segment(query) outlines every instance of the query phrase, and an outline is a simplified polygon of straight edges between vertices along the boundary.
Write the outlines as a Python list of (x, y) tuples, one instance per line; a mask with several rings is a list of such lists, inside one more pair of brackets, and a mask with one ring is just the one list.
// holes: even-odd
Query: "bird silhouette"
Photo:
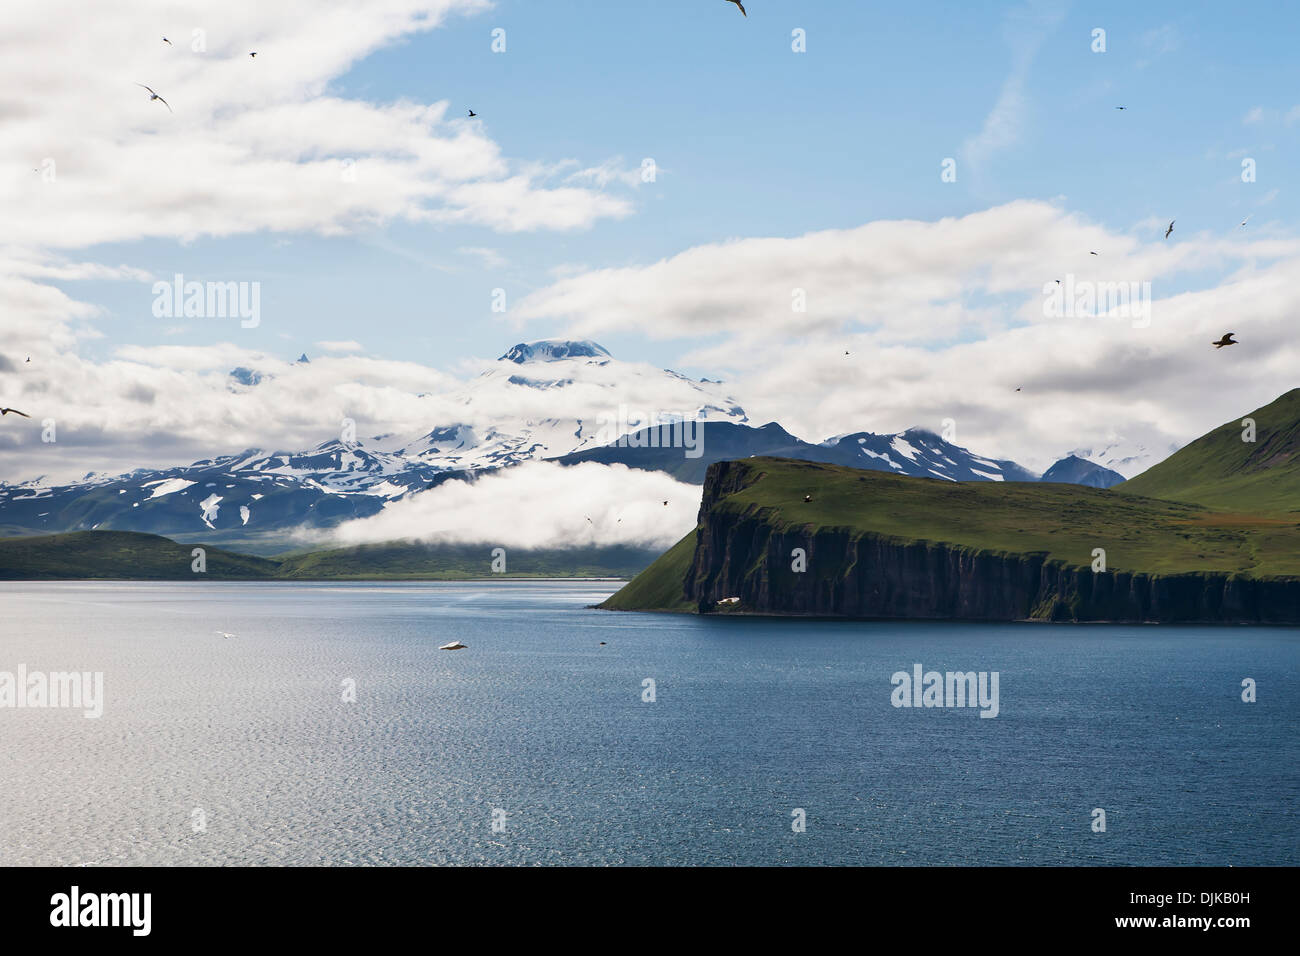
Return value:
[(1247, 224), (1251, 216), (1248, 215), (1239, 225), (1240, 228), (1244, 228)]
[(1022, 387), (1016, 387), (1015, 391), (1018, 392), (1022, 391)]
[(807, 493), (803, 499), (805, 503), (808, 503), (812, 501), (812, 496), (808, 494)]
[(1118, 106), (1114, 109), (1121, 110), (1126, 110), (1126, 106)]
[(250, 52), (249, 54), (250, 58), (255, 58), (257, 54), (256, 52)]
[(1233, 339), (1235, 332), (1226, 332), (1219, 341), (1211, 343), (1218, 349), (1229, 345), (1240, 344)]
[(468, 113), (469, 118), (473, 118), (479, 116), (476, 112), (469, 108)]
[(1164, 236), (1167, 239), (1173, 230), (1175, 220), (1171, 220)]
[(23, 417), (31, 418), (31, 416), (16, 409), (4, 407), (0, 408), (0, 417), (12, 412)]
[(1090, 255), (1095, 256), (1099, 256), (1099, 253), (1095, 251), (1090, 251)]
[(173, 45), (169, 39), (165, 37), (161, 37), (162, 41), (163, 42), (169, 45)]
[(728, 1), (736, 4), (742, 14), (747, 18), (747, 14), (741, 0), (728, 0)]
[(166, 100), (146, 85), (137, 83), (136, 85), (146, 89), (151, 95), (150, 101), (157, 100), (163, 103), (169, 110), (169, 112), (174, 112)]
[(663, 500), (663, 505), (666, 506), (670, 503), (669, 502), (665, 500), (664, 502)]

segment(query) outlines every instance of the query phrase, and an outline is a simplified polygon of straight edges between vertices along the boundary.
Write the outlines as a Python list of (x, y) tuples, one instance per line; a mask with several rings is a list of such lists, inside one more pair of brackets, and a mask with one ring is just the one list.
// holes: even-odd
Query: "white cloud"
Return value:
[[(723, 373), (753, 422), (776, 420), (810, 441), (853, 430), (895, 431), (916, 424), (940, 430), (943, 418), (955, 418), (961, 445), (1043, 470), (1065, 451), (1086, 444), (1104, 445), (1113, 431), (1154, 448), (1189, 439), (1298, 385), (1300, 350), (1289, 327), (1300, 306), (1300, 291), (1291, 278), (1300, 268), (1300, 241), (1227, 227), (1222, 234), (1188, 232), (1177, 242), (1161, 239), (1166, 221), (1135, 225), (1134, 234), (1116, 233), (1046, 203), (1022, 201), (939, 222), (888, 221), (788, 238), (746, 239), (700, 246), (642, 268), (599, 269), (560, 280), (519, 302), (517, 315), (568, 323), (572, 333), (588, 335), (634, 326), (661, 338), (695, 344), (681, 362)], [(1119, 319), (1044, 317), (1044, 286), (1069, 274), (1079, 283), (1152, 282), (1151, 326), (1143, 329)], [(1217, 352), (1208, 345), (1229, 328), (1248, 346)], [(807, 294), (807, 312), (792, 310), (790, 293), (800, 287)], [(1184, 291), (1181, 287), (1200, 274), (1227, 276)]]
[[(0, 175), (1, 236), (21, 235), (30, 248), (65, 248), (152, 237), (228, 236), (261, 230), (339, 233), (393, 220), (472, 223), (507, 232), (578, 228), (631, 213), (629, 202), (592, 189), (549, 183), (543, 167), (506, 158), (480, 125), (459, 119), (446, 101), (371, 103), (331, 95), (331, 84), (358, 61), (385, 46), (442, 24), (451, 16), (487, 10), (484, 0), (385, 0), (376, 4), (338, 0), (231, 0), (218, 10), (196, 0), (160, 7), (141, 0), (93, 6), (66, 0), (50, 0), (37, 6), (6, 4), (0, 23), (0, 132), (10, 156), (27, 158)], [(190, 49), (190, 25), (208, 30), (206, 53)], [(135, 84), (145, 83), (169, 100), (172, 113)], [(36, 172), (47, 158), (53, 162), (51, 177)], [(250, 45), (259, 48), (256, 61), (246, 55)], [(171, 32), (172, 46), (161, 43), (162, 33)]]
[(340, 353), (355, 352), (363, 351), (363, 347), (360, 343), (353, 340), (326, 340), (315, 342), (316, 346), (324, 351)]
[(342, 546), (403, 539), (436, 543), (482, 543), (511, 548), (558, 548), (620, 544), (665, 548), (675, 543), (695, 525), (701, 490), (660, 473), (592, 463), (567, 467), (544, 462), (531, 462), (469, 482), (451, 481), (391, 504), (375, 516), (344, 523), (330, 532), (327, 539)]

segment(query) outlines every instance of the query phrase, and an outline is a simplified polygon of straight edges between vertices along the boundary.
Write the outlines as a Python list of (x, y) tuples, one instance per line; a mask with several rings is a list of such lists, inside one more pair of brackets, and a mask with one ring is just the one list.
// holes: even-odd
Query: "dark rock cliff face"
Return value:
[[(931, 619), (1166, 622), (1300, 624), (1300, 580), (1257, 579), (1219, 573), (1160, 575), (1117, 571), (1099, 573), (1047, 559), (1044, 553), (1002, 554), (928, 542), (911, 542), (841, 529), (777, 531), (757, 508), (743, 512), (715, 509), (712, 505), (756, 479), (757, 471), (741, 462), (722, 462), (711, 467), (705, 483), (694, 559), (684, 582), (685, 595), (703, 611), (712, 611), (723, 598), (740, 597), (739, 609), (753, 613)], [(806, 572), (793, 571), (794, 549), (806, 551)]]

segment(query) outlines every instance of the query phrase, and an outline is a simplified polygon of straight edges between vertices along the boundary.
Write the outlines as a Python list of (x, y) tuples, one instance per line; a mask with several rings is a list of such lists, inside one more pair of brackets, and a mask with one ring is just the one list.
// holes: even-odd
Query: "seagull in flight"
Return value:
[(1127, 110), (1125, 106), (1116, 106), (1115, 109), (1123, 111), (1123, 110)]
[(170, 40), (166, 37), (162, 37), (162, 42), (163, 42), (169, 45), (173, 45)]
[(256, 52), (250, 52), (249, 54), (250, 58), (255, 58), (257, 54)]
[(16, 409), (4, 407), (0, 407), (0, 416), (4, 416), (11, 412), (12, 412), (23, 417), (30, 418), (31, 416)]
[(1239, 225), (1240, 228), (1244, 228), (1251, 217), (1249, 214)]
[(222, 635), (224, 639), (230, 639), (235, 637), (238, 635), (220, 630), (217, 630), (213, 633), (217, 633)]
[(1099, 253), (1095, 251), (1090, 251), (1090, 255), (1095, 256), (1099, 256)]
[(1238, 342), (1233, 339), (1235, 332), (1226, 332), (1219, 341), (1212, 343), (1217, 349), (1230, 345), (1239, 344)]
[(1171, 220), (1164, 236), (1167, 239), (1173, 230), (1175, 220)]
[(747, 18), (747, 14), (741, 0), (728, 0), (728, 1), (736, 4), (742, 14)]
[(146, 85), (137, 83), (136, 85), (146, 89), (151, 95), (150, 101), (157, 100), (163, 103), (169, 110), (169, 112), (174, 112), (166, 100)]
[(478, 115), (476, 112), (469, 108), (468, 113), (468, 117), (471, 118), (477, 117)]

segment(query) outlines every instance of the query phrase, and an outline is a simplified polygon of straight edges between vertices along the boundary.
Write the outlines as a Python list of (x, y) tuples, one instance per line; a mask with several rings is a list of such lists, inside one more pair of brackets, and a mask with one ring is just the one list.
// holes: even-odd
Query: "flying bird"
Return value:
[(1095, 256), (1099, 256), (1099, 253), (1095, 251), (1090, 251), (1090, 255)]
[(1022, 391), (1022, 387), (1016, 387), (1015, 391), (1018, 392)]
[(1211, 343), (1218, 349), (1229, 345), (1240, 344), (1233, 339), (1235, 332), (1226, 332), (1219, 341)]
[(452, 641), (439, 647), (438, 650), (454, 650), (465, 649), (469, 646), (459, 641)]
[(1248, 215), (1239, 225), (1240, 228), (1244, 228), (1251, 217)]
[(1175, 220), (1171, 220), (1171, 221), (1164, 236), (1167, 239), (1173, 230)]
[(1126, 110), (1126, 106), (1116, 106), (1115, 109), (1120, 110)]
[(669, 502), (665, 500), (664, 502), (663, 500), (663, 505), (666, 506), (670, 503)]
[(469, 108), (468, 113), (469, 118), (473, 118), (479, 116), (476, 112)]
[(223, 639), (230, 639), (238, 636), (230, 632), (226, 632), (221, 630), (217, 630), (213, 632), (223, 635)]
[(249, 54), (250, 58), (255, 58), (257, 54), (256, 52), (250, 52)]
[(0, 417), (12, 412), (23, 417), (31, 418), (31, 416), (16, 409), (4, 407), (5, 408), (0, 408)]
[(169, 112), (174, 112), (167, 101), (146, 85), (137, 83), (136, 85), (146, 89), (151, 95), (150, 101), (157, 100), (163, 103), (169, 110)]
[(163, 42), (169, 45), (173, 45), (169, 39), (165, 37), (161, 37), (162, 41)]
[(747, 18), (747, 14), (741, 0), (728, 0), (728, 1), (736, 4), (742, 14)]
[(812, 497), (810, 494), (806, 494), (803, 500), (806, 504), (812, 501)]

